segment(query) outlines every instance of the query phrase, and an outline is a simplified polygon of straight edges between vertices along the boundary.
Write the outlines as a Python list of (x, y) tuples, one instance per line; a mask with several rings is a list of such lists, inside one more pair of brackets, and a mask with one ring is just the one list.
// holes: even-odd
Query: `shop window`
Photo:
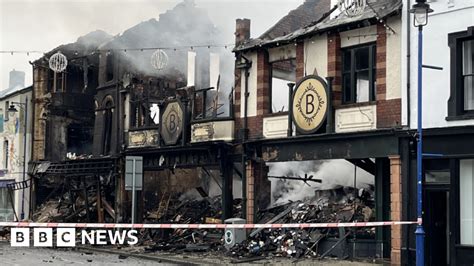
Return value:
[(474, 245), (474, 193), (473, 195), (474, 187), (474, 159), (468, 159), (464, 160), (460, 160), (460, 170), (459, 187), (460, 191), (459, 195), (460, 205), (460, 244), (465, 245)]
[(271, 80), (271, 113), (285, 112), (289, 110), (288, 106), (289, 98), (289, 94), (288, 83), (295, 83), (296, 79), (296, 62), (293, 58), (292, 60), (287, 60), (276, 62), (271, 64), (272, 75)]
[(374, 44), (370, 45), (360, 46), (359, 47), (343, 49), (342, 54), (342, 77), (343, 99), (343, 103), (347, 104), (350, 103), (356, 103), (372, 101), (376, 100), (375, 86), (376, 74), (375, 76), (376, 66), (376, 48)]
[(0, 222), (4, 222), (13, 221), (14, 219), (14, 215), (12, 207), (11, 198), (8, 190), (6, 186), (7, 183), (11, 182), (10, 180), (8, 181), (0, 181)]
[(473, 118), (474, 114), (474, 27), (470, 27), (467, 31), (452, 33), (448, 35), (448, 40), (451, 52), (450, 74), (451, 78), (451, 95), (448, 104), (448, 120), (459, 118)]

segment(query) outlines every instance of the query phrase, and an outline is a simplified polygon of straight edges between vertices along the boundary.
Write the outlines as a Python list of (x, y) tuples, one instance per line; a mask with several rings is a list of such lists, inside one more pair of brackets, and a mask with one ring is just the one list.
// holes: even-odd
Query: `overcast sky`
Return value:
[[(97, 29), (104, 30), (113, 36), (141, 22), (154, 18), (158, 19), (159, 14), (173, 7), (181, 1), (175, 0), (0, 0), (0, 51), (22, 50), (41, 51), (48, 51), (62, 44), (73, 42), (79, 37)], [(209, 16), (214, 22), (228, 37), (229, 43), (234, 43), (235, 18), (251, 18), (251, 31), (252, 37), (258, 36), (275, 23), (289, 11), (301, 4), (305, 0), (195, 0), (197, 6), (208, 10)], [(0, 90), (7, 89), (9, 71), (13, 69), (26, 71), (26, 85), (32, 85), (32, 68), (28, 62), (41, 57), (41, 54), (33, 53), (28, 56), (24, 54), (9, 54), (0, 53)]]

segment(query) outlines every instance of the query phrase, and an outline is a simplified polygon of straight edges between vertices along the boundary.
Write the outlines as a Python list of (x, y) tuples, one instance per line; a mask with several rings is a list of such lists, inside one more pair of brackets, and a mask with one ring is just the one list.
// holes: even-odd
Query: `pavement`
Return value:
[(373, 265), (377, 263), (366, 261), (349, 261), (333, 259), (326, 259), (322, 260), (312, 259), (297, 260), (280, 257), (258, 257), (250, 259), (238, 259), (224, 256), (219, 253), (168, 253), (164, 252), (144, 253), (139, 247), (133, 247), (117, 249), (116, 247), (92, 247), (58, 248), (18, 247), (11, 247), (9, 242), (0, 241), (0, 265), (69, 265), (73, 264), (86, 265), (231, 265), (235, 264), (248, 265), (300, 265), (357, 266)]

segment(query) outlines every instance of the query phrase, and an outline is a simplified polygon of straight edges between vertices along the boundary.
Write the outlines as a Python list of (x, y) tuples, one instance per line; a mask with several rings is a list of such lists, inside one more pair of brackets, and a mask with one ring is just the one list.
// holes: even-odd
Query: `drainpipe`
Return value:
[(246, 148), (245, 143), (248, 138), (248, 99), (249, 95), (248, 88), (249, 68), (251, 67), (251, 61), (243, 55), (240, 55), (242, 59), (246, 62), (238, 68), (242, 68), (245, 70), (244, 79), (245, 77), (244, 100), (244, 122), (243, 126), (242, 145), (242, 155), (241, 160), (242, 168), (242, 204), (242, 215), (244, 219), (246, 219), (247, 211), (247, 194), (246, 196), (247, 190), (247, 182), (246, 177), (247, 179), (246, 168)]
[(406, 25), (407, 31), (407, 61), (406, 65), (407, 73), (407, 83), (406, 87), (407, 97), (407, 125), (409, 129), (410, 127), (410, 120), (411, 114), (410, 109), (411, 103), (410, 91), (411, 69), (410, 67), (411, 61), (411, 17), (409, 11), (411, 7), (411, 1), (407, 0), (407, 21)]

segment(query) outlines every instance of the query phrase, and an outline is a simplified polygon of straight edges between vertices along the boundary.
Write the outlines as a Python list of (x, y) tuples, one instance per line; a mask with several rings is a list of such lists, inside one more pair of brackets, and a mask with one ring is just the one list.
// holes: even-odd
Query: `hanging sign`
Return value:
[(310, 134), (316, 132), (322, 125), (325, 120), (328, 110), (328, 95), (327, 84), (321, 77), (312, 75), (306, 77), (299, 81), (293, 93), (293, 101), (291, 115), (294, 123), (299, 133), (306, 134)]
[(161, 135), (166, 145), (172, 145), (176, 144), (180, 136), (181, 136), (184, 125), (184, 113), (181, 104), (177, 101), (173, 102), (169, 102), (163, 113), (162, 120), (163, 124), (161, 130)]

